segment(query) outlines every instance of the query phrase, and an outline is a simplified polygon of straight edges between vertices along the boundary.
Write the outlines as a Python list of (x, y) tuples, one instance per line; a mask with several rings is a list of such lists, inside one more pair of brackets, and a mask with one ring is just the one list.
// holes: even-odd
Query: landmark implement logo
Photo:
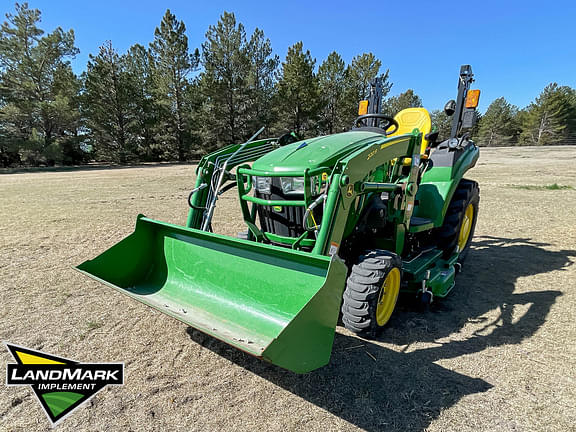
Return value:
[(84, 363), (56, 356), (5, 342), (6, 346), (17, 363), (8, 363), (7, 368), (6, 385), (11, 386), (29, 385), (36, 396), (53, 426), (59, 422), (81, 405), (86, 402), (107, 385), (124, 385), (124, 363)]

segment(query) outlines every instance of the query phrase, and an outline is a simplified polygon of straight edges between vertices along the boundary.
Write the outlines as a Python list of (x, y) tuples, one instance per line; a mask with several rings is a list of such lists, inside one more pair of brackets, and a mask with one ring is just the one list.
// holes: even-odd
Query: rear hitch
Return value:
[(427, 305), (431, 304), (433, 301), (433, 292), (428, 289), (427, 286), (427, 282), (430, 278), (430, 272), (428, 269), (425, 276), (422, 281), (422, 288), (417, 292), (417, 296), (419, 297), (421, 302)]

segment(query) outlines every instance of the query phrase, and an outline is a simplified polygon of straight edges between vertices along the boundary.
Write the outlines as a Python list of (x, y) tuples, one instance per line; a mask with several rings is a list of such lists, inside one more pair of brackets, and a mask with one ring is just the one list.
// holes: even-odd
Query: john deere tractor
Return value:
[[(379, 80), (373, 80), (369, 99), (360, 103), (360, 114), (350, 131), (298, 141), (292, 133), (279, 138), (255, 139), (226, 147), (204, 157), (198, 164), (196, 185), (188, 198), (190, 209), (185, 227), (164, 223), (138, 215), (135, 232), (99, 256), (78, 266), (78, 270), (125, 294), (241, 350), (299, 374), (327, 365), (340, 312), (344, 327), (362, 336), (373, 337), (389, 322), (400, 293), (409, 293), (425, 305), (450, 293), (472, 237), (478, 214), (479, 192), (477, 183), (463, 178), (466, 172), (475, 165), (480, 153), (468, 134), (475, 122), (479, 91), (469, 89), (474, 77), (470, 65), (460, 69), (457, 99), (446, 104), (445, 113), (453, 117), (450, 136), (440, 139), (425, 108), (406, 108), (392, 117), (380, 113), (382, 96)], [(211, 222), (221, 193), (236, 187), (241, 211), (226, 217), (243, 219), (247, 230), (234, 238), (215, 233)]]

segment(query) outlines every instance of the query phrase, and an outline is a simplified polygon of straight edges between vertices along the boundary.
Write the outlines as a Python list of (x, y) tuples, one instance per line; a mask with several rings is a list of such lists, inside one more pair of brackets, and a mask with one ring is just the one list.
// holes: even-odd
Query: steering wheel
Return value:
[[(363, 120), (370, 119), (377, 119), (378, 127), (384, 130), (386, 136), (394, 133), (398, 130), (399, 126), (398, 122), (393, 118), (389, 116), (382, 114), (372, 113), (374, 114), (367, 114), (359, 116), (355, 121), (356, 127), (361, 127), (360, 124), (364, 126), (367, 124)], [(395, 128), (391, 131), (387, 130), (392, 126)], [(384, 122), (384, 125), (380, 124)]]

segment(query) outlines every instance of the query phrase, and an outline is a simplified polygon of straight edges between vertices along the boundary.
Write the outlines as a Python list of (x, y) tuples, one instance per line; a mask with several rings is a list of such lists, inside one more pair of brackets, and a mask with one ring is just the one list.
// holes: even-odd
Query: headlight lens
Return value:
[(271, 178), (269, 177), (258, 177), (256, 176), (252, 178), (255, 186), (255, 188), (259, 193), (266, 194), (270, 194), (271, 192)]
[[(304, 194), (304, 177), (280, 177), (282, 188), (284, 194)], [(313, 176), (310, 178), (311, 188), (311, 195), (315, 196), (320, 194), (323, 184), (320, 176)]]
[(304, 177), (282, 177), (280, 178), (282, 189), (284, 194), (304, 194)]
[[(304, 194), (304, 177), (280, 177), (280, 182), (283, 193), (287, 195), (294, 194)], [(270, 194), (271, 192), (272, 177), (263, 177), (253, 176), (253, 183), (255, 188), (259, 193), (266, 194)], [(312, 196), (316, 196), (320, 194), (325, 182), (323, 182), (321, 176), (312, 176), (310, 179)]]

